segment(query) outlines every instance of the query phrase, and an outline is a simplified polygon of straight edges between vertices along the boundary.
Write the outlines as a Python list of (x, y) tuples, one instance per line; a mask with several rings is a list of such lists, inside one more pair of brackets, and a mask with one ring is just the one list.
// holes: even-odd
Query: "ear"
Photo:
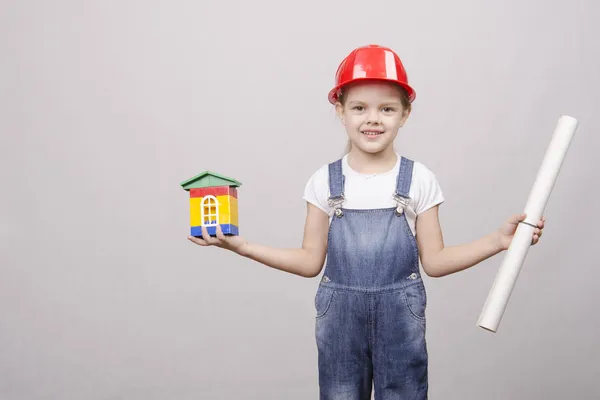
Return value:
[(336, 102), (335, 109), (336, 107), (336, 112), (341, 121), (341, 122), (345, 127), (345, 122), (344, 109), (343, 105), (339, 102)]
[(409, 109), (404, 109), (403, 112), (403, 116), (401, 120), (400, 124), (401, 128), (405, 123), (409, 116), (411, 112), (411, 111), (410, 107)]

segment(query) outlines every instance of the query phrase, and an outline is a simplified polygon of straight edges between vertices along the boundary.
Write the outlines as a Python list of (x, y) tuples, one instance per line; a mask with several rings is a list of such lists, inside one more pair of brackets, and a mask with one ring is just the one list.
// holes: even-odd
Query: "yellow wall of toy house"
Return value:
[[(232, 224), (238, 226), (238, 199), (229, 195), (221, 195), (216, 197), (218, 204), (218, 224)], [(204, 197), (195, 197), (190, 199), (190, 226), (202, 226), (203, 224), (201, 220), (201, 208)], [(205, 206), (205, 214), (208, 213), (208, 206)]]

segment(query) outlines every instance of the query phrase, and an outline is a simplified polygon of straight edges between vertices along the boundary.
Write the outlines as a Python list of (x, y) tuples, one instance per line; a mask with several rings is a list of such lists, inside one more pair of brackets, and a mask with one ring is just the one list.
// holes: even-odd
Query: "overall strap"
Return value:
[(344, 191), (344, 177), (342, 173), (342, 163), (341, 159), (336, 161), (329, 164), (329, 178), (330, 198), (338, 198), (343, 197)]
[(409, 192), (411, 186), (414, 162), (407, 158), (401, 156), (401, 159), (395, 192), (393, 197), (396, 201), (398, 206), (396, 210), (397, 214), (402, 214), (404, 209), (410, 201)]
[(329, 182), (330, 196), (328, 199), (328, 203), (332, 208), (333, 206), (336, 216), (341, 217), (343, 214), (341, 208), (341, 206), (345, 199), (344, 194), (344, 177), (342, 173), (342, 160), (340, 159), (336, 161), (329, 164)]

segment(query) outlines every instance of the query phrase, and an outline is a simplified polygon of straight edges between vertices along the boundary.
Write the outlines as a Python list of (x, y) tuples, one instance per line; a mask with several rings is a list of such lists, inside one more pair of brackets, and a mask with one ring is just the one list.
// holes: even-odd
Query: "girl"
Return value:
[[(444, 198), (434, 174), (422, 164), (399, 155), (393, 148), (393, 141), (410, 114), (415, 92), (409, 84), (401, 59), (390, 48), (371, 45), (355, 49), (341, 62), (336, 74), (336, 85), (328, 94), (329, 101), (334, 105), (349, 138), (348, 152), (340, 159), (318, 169), (306, 184), (304, 198), (308, 202), (302, 247), (294, 249), (278, 249), (249, 242), (238, 236), (224, 236), (218, 227), (216, 237), (210, 237), (204, 227), (202, 238), (188, 238), (200, 246), (218, 246), (271, 267), (304, 277), (315, 277), (320, 274), (326, 258), (327, 262), (315, 297), (320, 399), (369, 400), (373, 386), (376, 399), (426, 399), (428, 388), (428, 357), (425, 336), (426, 293), (419, 267), (430, 277), (440, 277), (464, 270), (508, 248), (518, 224), (526, 218), (524, 214), (512, 216), (497, 230), (473, 242), (459, 246), (445, 247), (438, 217), (438, 209)], [(545, 218), (541, 218), (532, 238), (532, 244), (536, 244), (541, 236)]]

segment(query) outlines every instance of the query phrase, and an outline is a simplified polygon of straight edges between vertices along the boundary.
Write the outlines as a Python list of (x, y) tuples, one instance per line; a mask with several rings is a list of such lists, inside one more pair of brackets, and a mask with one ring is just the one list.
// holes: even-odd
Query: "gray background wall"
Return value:
[(285, 274), (214, 248), (200, 248), (188, 242), (188, 197), (178, 183), (208, 168), (240, 180), (241, 233), (250, 240), (274, 246), (294, 247), (301, 244), (305, 205), (301, 199), (305, 181), (316, 168), (342, 154), (346, 135), (325, 98), (339, 61), (354, 47), (375, 42), (393, 47), (403, 59), (417, 93), (414, 112), (396, 142), (398, 151), (425, 164), (436, 173), (447, 199), (440, 214), (447, 246), (467, 242), (496, 229), (511, 214), (521, 212), (559, 116), (567, 113), (581, 122), (546, 211), (548, 223), (542, 242), (531, 250), (497, 335), (476, 327), (476, 321), (503, 256), (495, 257), (470, 270), (438, 280), (427, 279), (431, 399), (599, 399), (600, 321), (596, 291), (600, 276), (596, 262), (599, 122), (594, 118), (600, 86), (598, 48), (600, 6), (592, 1), (415, 2), (305, 1), (28, 1), (4, 1), (0, 9), (0, 187), (0, 400), (71, 399), (313, 399), (318, 397), (313, 298), (318, 282)]

